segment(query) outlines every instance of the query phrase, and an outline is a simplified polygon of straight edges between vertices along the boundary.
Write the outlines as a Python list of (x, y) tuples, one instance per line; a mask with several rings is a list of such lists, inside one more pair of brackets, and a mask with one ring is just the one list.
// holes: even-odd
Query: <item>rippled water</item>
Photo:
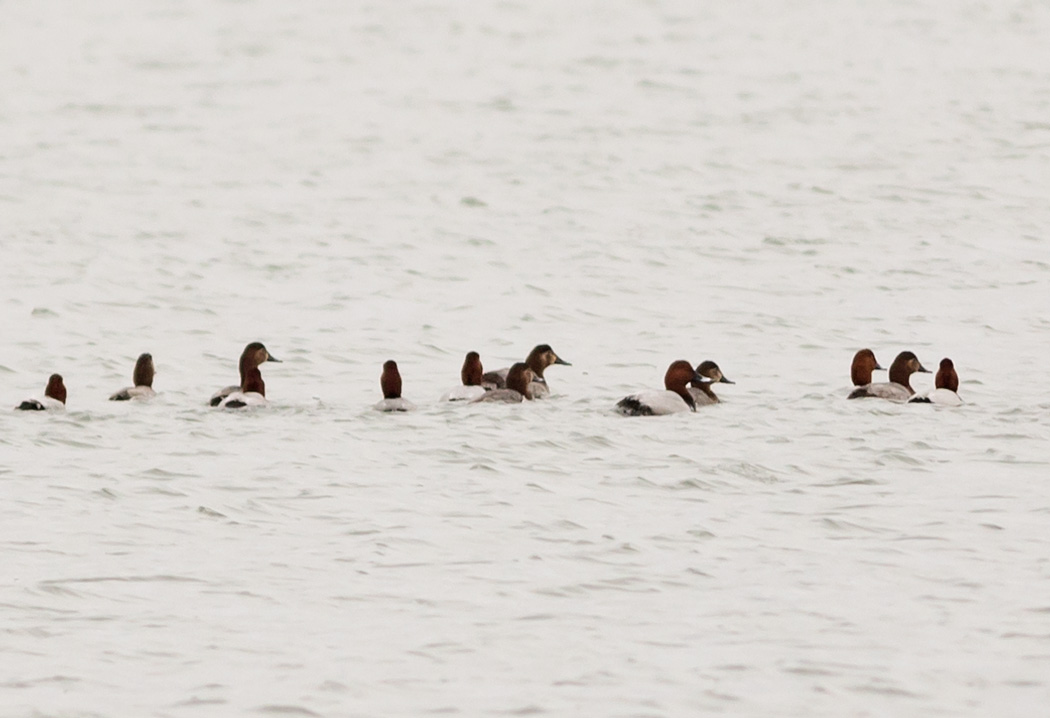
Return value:
[[(410, 715), (1038, 715), (1050, 701), (1050, 445), (1047, 395), (1050, 187), (1050, 7), (1040, 2), (727, 3), (313, 3), (108, 0), (91, 4), (4, 3), (0, 35), (1, 400), (13, 406), (60, 371), (70, 391), (66, 414), (0, 413), (0, 530), (3, 552), (0, 713), (13, 716)], [(866, 345), (887, 365), (900, 349), (913, 349), (927, 366), (952, 356), (966, 404), (958, 409), (844, 401), (852, 352)], [(551, 401), (518, 406), (439, 406), (467, 350), (479, 350), (488, 369), (508, 365), (545, 341), (574, 366), (550, 368)], [(725, 402), (692, 415), (626, 420), (609, 411), (623, 394), (659, 385), (668, 362), (714, 358), (737, 384), (720, 390)], [(236, 356), (254, 339), (285, 361), (264, 366), (271, 408), (237, 416), (207, 409), (205, 398), (236, 378)], [(108, 403), (142, 350), (154, 353), (160, 396), (150, 404)], [(381, 363), (397, 358), (416, 414), (375, 414)]]

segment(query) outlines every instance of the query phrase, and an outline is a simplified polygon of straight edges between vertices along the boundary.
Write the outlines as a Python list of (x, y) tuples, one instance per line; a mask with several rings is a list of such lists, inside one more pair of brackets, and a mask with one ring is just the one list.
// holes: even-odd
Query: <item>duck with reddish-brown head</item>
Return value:
[(873, 371), (878, 370), (885, 370), (879, 364), (872, 349), (865, 348), (857, 352), (854, 356), (851, 365), (851, 378), (852, 384), (856, 387), (866, 386), (872, 383)]
[(242, 409), (268, 406), (269, 403), (265, 397), (265, 384), (258, 366), (248, 369), (243, 383), (240, 389), (227, 395), (218, 406), (224, 409)]
[(416, 408), (412, 403), (402, 398), (402, 380), (396, 361), (389, 360), (384, 363), (380, 381), (384, 399), (373, 406), (374, 410), (385, 412), (401, 412), (410, 411)]
[(664, 376), (665, 391), (646, 391), (628, 396), (618, 402), (616, 406), (617, 413), (627, 416), (643, 416), (664, 415), (692, 411), (696, 411), (696, 402), (689, 390), (690, 381), (695, 385), (712, 382), (710, 378), (701, 376), (687, 360), (677, 360), (669, 366)]
[(923, 397), (914, 397), (909, 401), (917, 403), (930, 403), (945, 406), (958, 406), (963, 403), (958, 394), (959, 379), (952, 360), (948, 358), (943, 358), (940, 363), (938, 371), (935, 377), (935, 389)]
[(152, 385), (155, 373), (152, 357), (150, 353), (143, 353), (137, 359), (133, 373), (133, 386), (122, 389), (109, 397), (110, 401), (126, 401), (134, 399), (141, 400), (152, 398), (155, 394)]
[[(553, 365), (559, 365), (572, 366), (569, 362), (562, 359), (555, 353), (549, 344), (542, 344), (534, 347), (523, 363), (531, 370), (533, 377), (530, 382), (527, 393), (531, 399), (540, 399), (547, 398), (550, 394), (549, 387), (544, 376), (544, 370)], [(505, 368), (485, 373), (482, 379), (482, 385), (487, 389), (494, 389), (505, 388), (509, 369)]]
[(856, 387), (848, 397), (849, 399), (866, 398), (878, 398), (896, 402), (907, 402), (915, 392), (910, 385), (910, 377), (914, 372), (930, 373), (922, 365), (914, 353), (909, 351), (905, 351), (898, 354), (889, 370), (889, 382), (881, 383), (870, 383)]
[(700, 383), (692, 382), (689, 391), (697, 407), (720, 403), (720, 400), (713, 390), (713, 384), (717, 383), (736, 384), (725, 376), (714, 361), (706, 360), (696, 367), (696, 373), (708, 380)]
[(45, 388), (44, 397), (40, 399), (28, 399), (20, 403), (15, 409), (31, 411), (59, 411), (64, 410), (67, 397), (67, 391), (61, 375), (52, 373)]
[[(210, 406), (219, 406), (226, 397), (233, 392), (242, 391), (248, 374), (251, 369), (258, 369), (260, 365), (266, 362), (280, 362), (280, 360), (271, 355), (261, 342), (252, 342), (245, 347), (239, 360), (240, 384), (228, 386), (215, 393), (209, 400)], [(261, 373), (259, 378), (261, 382)]]
[(491, 402), (518, 403), (532, 399), (529, 389), (530, 384), (534, 379), (534, 375), (531, 369), (522, 361), (511, 366), (507, 374), (504, 388), (491, 390), (475, 399), (471, 403)]
[(458, 402), (469, 402), (483, 396), (486, 390), (482, 385), (483, 369), (479, 353), (472, 351), (466, 354), (461, 371), (461, 384), (451, 389), (441, 397), (441, 401)]

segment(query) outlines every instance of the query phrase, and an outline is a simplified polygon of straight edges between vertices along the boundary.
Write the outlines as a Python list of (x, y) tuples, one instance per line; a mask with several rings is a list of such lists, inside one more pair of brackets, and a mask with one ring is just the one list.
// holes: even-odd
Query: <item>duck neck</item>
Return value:
[(482, 365), (478, 362), (472, 362), (464, 366), (461, 372), (461, 380), (464, 386), (480, 386), (482, 382), (483, 372)]
[(257, 364), (254, 363), (252, 355), (246, 354), (242, 355), (239, 362), (239, 372), (242, 385), (244, 384), (250, 371), (257, 368)]
[(909, 394), (914, 394), (914, 390), (910, 386), (910, 377), (912, 372), (906, 363), (901, 363), (895, 362), (889, 372), (889, 378), (890, 382), (899, 384), (903, 386), (908, 390)]
[(151, 387), (154, 374), (153, 368), (150, 362), (141, 362), (136, 365), (133, 377), (134, 386), (140, 386)]
[(522, 364), (516, 364), (510, 370), (506, 378), (506, 388), (516, 391), (522, 395), (524, 399), (531, 399), (528, 389), (528, 385), (533, 377), (526, 365)]
[(940, 369), (937, 374), (935, 380), (935, 384), (936, 388), (943, 388), (957, 393), (959, 380), (957, 375), (953, 369)]
[(265, 397), (265, 384), (261, 376), (261, 372), (256, 368), (252, 368), (248, 373), (242, 385), (242, 392), (246, 393), (253, 392), (257, 393)]
[(543, 380), (546, 366), (543, 354), (539, 353), (530, 353), (525, 362), (529, 369), (531, 369), (536, 379)]

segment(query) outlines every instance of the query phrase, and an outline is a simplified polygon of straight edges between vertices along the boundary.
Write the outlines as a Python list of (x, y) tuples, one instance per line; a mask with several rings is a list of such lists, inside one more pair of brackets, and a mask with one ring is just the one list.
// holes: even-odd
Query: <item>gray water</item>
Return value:
[[(1045, 2), (521, 3), (104, 2), (0, 2), (0, 399), (12, 407), (61, 372), (70, 391), (65, 414), (0, 413), (0, 523), (5, 581), (0, 582), (0, 714), (14, 716), (448, 715), (1037, 716), (1050, 704), (1050, 446), (1044, 358), (1049, 354), (1050, 8)], [(933, 369), (944, 355), (955, 360), (965, 404), (957, 409), (846, 401), (852, 353), (868, 345), (886, 367), (905, 348)], [(470, 349), (491, 369), (510, 364), (544, 341), (573, 365), (547, 370), (554, 397), (545, 403), (469, 407), (438, 404)], [(659, 386), (668, 363), (714, 359), (737, 385), (719, 388), (724, 404), (669, 418), (623, 419), (610, 410), (624, 394)], [(285, 363), (264, 365), (270, 408), (238, 415), (208, 409), (207, 396), (235, 379), (240, 349), (258, 339)], [(111, 404), (141, 351), (153, 352), (160, 395), (151, 403)], [(415, 414), (372, 413), (382, 361), (397, 359)], [(931, 374), (912, 378), (920, 393), (933, 387)]]

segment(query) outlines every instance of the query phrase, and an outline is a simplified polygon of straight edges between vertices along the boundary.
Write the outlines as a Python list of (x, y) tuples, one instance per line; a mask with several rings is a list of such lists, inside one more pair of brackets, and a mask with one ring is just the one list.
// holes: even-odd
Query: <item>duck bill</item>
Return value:
[(268, 354), (268, 356), (267, 361), (270, 362), (283, 363), (282, 360), (278, 359), (277, 358), (273, 356)]
[(571, 366), (571, 363), (568, 362), (559, 357), (556, 357), (554, 363), (554, 364), (558, 364), (562, 365)]
[(720, 383), (735, 384), (735, 382), (723, 376), (720, 380)]

